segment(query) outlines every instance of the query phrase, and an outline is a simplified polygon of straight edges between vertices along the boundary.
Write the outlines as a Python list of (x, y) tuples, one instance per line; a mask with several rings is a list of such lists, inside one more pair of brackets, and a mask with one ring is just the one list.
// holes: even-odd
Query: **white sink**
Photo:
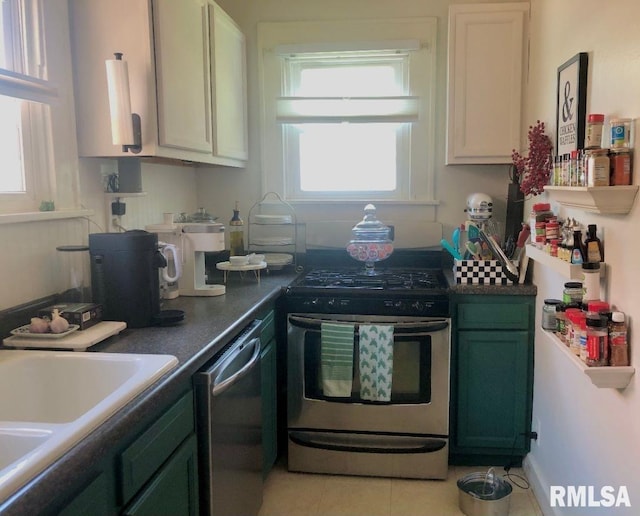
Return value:
[(0, 350), (0, 502), (60, 457), (74, 445), (178, 363), (176, 357), (168, 355), (118, 354), (107, 353)]

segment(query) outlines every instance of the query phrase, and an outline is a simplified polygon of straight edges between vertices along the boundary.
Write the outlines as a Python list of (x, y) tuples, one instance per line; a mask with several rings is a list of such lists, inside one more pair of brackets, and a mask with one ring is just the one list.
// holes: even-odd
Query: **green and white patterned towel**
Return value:
[(361, 395), (362, 399), (372, 401), (390, 401), (392, 388), (393, 352), (393, 326), (387, 325), (359, 325), (359, 356)]
[(321, 323), (321, 369), (323, 390), (324, 396), (337, 397), (347, 397), (351, 396), (353, 376), (354, 332), (354, 324)]

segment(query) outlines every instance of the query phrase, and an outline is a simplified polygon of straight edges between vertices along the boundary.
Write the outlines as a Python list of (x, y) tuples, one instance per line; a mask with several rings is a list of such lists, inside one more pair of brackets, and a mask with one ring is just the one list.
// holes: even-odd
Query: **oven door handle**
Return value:
[[(439, 319), (431, 321), (418, 321), (406, 322), (402, 321), (396, 322), (381, 322), (378, 324), (388, 324), (394, 326), (394, 334), (401, 336), (419, 336), (444, 330), (449, 327), (449, 321), (445, 319)], [(320, 332), (322, 322), (341, 323), (351, 323), (351, 321), (345, 321), (330, 319), (321, 319), (289, 315), (289, 324), (306, 330)], [(361, 324), (377, 324), (374, 321), (368, 322), (363, 321), (359, 323), (353, 322), (356, 332)]]
[(446, 439), (426, 438), (418, 444), (407, 446), (399, 446), (395, 447), (391, 446), (359, 445), (349, 445), (326, 442), (326, 440), (322, 441), (317, 441), (309, 436), (301, 434), (297, 432), (290, 432), (289, 437), (292, 442), (298, 445), (310, 448), (357, 453), (405, 454), (428, 453), (432, 453), (442, 450), (447, 444)]

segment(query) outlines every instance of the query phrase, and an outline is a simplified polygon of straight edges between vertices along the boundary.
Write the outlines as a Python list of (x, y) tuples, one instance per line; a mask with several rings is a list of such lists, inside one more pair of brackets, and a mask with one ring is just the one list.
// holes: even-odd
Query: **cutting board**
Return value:
[(126, 323), (118, 321), (102, 321), (87, 329), (80, 331), (76, 331), (65, 337), (57, 339), (40, 339), (31, 337), (13, 336), (4, 339), (3, 343), (5, 346), (24, 349), (36, 348), (41, 349), (64, 349), (78, 351), (84, 351), (88, 348), (109, 337), (119, 333), (127, 327)]

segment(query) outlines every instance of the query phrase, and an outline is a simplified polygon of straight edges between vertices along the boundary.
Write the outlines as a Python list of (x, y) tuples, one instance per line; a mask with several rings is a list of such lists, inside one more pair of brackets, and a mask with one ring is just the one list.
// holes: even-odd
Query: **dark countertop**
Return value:
[(132, 428), (147, 420), (151, 422), (158, 408), (171, 404), (190, 382), (190, 377), (239, 333), (250, 321), (258, 316), (264, 305), (274, 301), (279, 297), (282, 287), (288, 285), (296, 276), (294, 272), (279, 271), (271, 273), (262, 272), (260, 284), (250, 273), (242, 277), (230, 273), (226, 295), (214, 297), (182, 297), (164, 302), (163, 309), (185, 310), (185, 321), (174, 326), (128, 329), (90, 348), (90, 351), (121, 353), (170, 354), (178, 358), (178, 365), (115, 414), (58, 460), (24, 486), (8, 499), (0, 504), (0, 513), (7, 515), (44, 514), (52, 511), (51, 502), (71, 487), (79, 484), (79, 480), (90, 481), (96, 463), (107, 454), (111, 447), (130, 433)]
[[(260, 284), (250, 273), (243, 277), (230, 273), (226, 295), (213, 297), (181, 297), (164, 303), (162, 309), (176, 309), (185, 311), (185, 320), (174, 326), (128, 329), (90, 348), (90, 351), (121, 353), (170, 354), (178, 357), (178, 365), (120, 410), (63, 456), (0, 505), (0, 513), (7, 515), (44, 514), (51, 510), (50, 501), (60, 497), (65, 490), (78, 485), (79, 476), (88, 481), (98, 462), (118, 442), (129, 435), (133, 426), (153, 421), (158, 407), (169, 406), (191, 381), (191, 376), (200, 369), (253, 319), (259, 316), (265, 305), (276, 300), (284, 287), (297, 276), (294, 272), (279, 271), (271, 273), (262, 272)], [(452, 294), (502, 295), (536, 295), (536, 285), (493, 286), (489, 285), (457, 285), (450, 270), (444, 269)]]

